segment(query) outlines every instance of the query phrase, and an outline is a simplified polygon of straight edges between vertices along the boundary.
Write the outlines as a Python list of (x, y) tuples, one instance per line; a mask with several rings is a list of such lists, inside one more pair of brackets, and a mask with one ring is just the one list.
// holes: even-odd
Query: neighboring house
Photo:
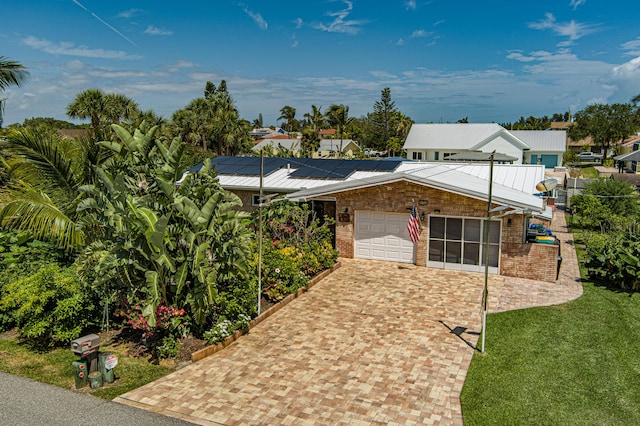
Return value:
[(507, 157), (514, 157), (514, 164), (541, 164), (548, 168), (552, 168), (561, 165), (566, 146), (566, 131), (509, 131), (495, 123), (484, 124), (456, 123), (454, 124), (415, 124), (411, 127), (403, 148), (407, 153), (407, 158), (419, 161), (442, 161), (455, 154), (461, 154), (476, 151), (488, 153), (494, 151)]
[[(264, 139), (255, 144), (252, 149), (254, 152), (258, 152), (262, 149), (268, 150), (275, 155), (283, 148), (290, 151), (296, 156), (300, 156), (301, 146), (301, 138), (274, 138), (272, 139)], [(340, 139), (321, 139), (319, 142), (319, 147), (316, 152), (312, 153), (312, 158), (337, 158), (341, 143)], [(359, 145), (351, 139), (342, 139), (342, 158), (351, 158), (355, 156), (355, 153), (360, 151)]]
[(263, 148), (265, 152), (269, 151), (272, 155), (277, 155), (279, 151), (283, 148), (290, 151), (295, 154), (299, 156), (300, 146), (300, 138), (277, 137), (279, 138), (271, 138), (259, 140), (253, 147), (252, 149), (254, 152), (258, 152)]
[(255, 128), (248, 134), (255, 139), (260, 139), (269, 138), (280, 135), (286, 135), (286, 133), (283, 129), (279, 128), (274, 129), (268, 128)]
[(320, 142), (317, 156), (321, 158), (334, 157), (334, 158), (338, 157), (338, 153), (342, 144), (342, 157), (351, 158), (355, 156), (355, 154), (361, 150), (359, 145), (353, 139), (321, 139)]
[[(436, 268), (484, 272), (484, 252), (490, 165), (446, 162), (424, 163), (396, 160), (350, 160), (283, 158), (264, 158), (262, 194), (283, 196), (293, 201), (308, 202), (316, 213), (334, 218), (336, 222), (333, 226), (336, 246), (343, 257), (401, 262)], [(559, 246), (526, 242), (528, 224), (533, 216), (550, 221), (550, 213), (537, 193), (536, 184), (544, 179), (544, 167), (537, 165), (494, 165), (492, 192), (493, 207), (505, 206), (506, 215), (491, 220), (489, 248), (489, 272), (510, 276), (552, 281), (556, 280)], [(239, 195), (246, 211), (254, 210), (259, 204), (260, 182), (260, 159), (255, 157), (218, 157), (213, 160), (221, 186)], [(410, 209), (416, 204), (421, 227), (420, 240), (415, 244), (411, 243), (407, 227)]]
[(563, 165), (563, 157), (566, 150), (567, 142), (567, 138), (566, 131), (559, 130), (555, 131), (545, 130), (515, 130), (510, 132), (529, 147), (529, 150), (524, 152), (524, 164), (541, 164), (548, 168), (552, 168)]

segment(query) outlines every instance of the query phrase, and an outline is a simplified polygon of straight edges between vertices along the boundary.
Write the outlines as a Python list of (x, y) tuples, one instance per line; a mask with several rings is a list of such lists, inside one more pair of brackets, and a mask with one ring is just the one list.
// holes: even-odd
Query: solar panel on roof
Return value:
[[(393, 171), (401, 161), (358, 160), (331, 159), (290, 158), (268, 157), (263, 159), (263, 174), (266, 176), (282, 168), (291, 167), (292, 171), (290, 176), (296, 178), (344, 179), (356, 171)], [(260, 157), (217, 157), (212, 160), (219, 174), (246, 176), (260, 176)]]

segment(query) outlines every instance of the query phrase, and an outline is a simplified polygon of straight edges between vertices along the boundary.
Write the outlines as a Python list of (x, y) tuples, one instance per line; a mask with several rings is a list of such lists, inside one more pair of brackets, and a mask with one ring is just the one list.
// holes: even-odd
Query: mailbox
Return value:
[(98, 351), (100, 346), (100, 338), (95, 334), (89, 334), (71, 341), (71, 351), (74, 353), (83, 357)]

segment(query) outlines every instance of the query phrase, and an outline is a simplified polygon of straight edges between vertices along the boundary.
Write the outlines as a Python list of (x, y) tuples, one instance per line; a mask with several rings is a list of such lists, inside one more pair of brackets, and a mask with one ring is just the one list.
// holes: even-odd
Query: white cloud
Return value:
[(139, 59), (139, 55), (130, 55), (123, 51), (119, 51), (99, 49), (93, 49), (82, 45), (78, 46), (70, 42), (60, 42), (56, 43), (45, 39), (40, 39), (30, 36), (22, 40), (23, 43), (31, 48), (55, 55), (75, 56), (92, 58), (113, 59)]
[(573, 10), (576, 10), (577, 8), (587, 2), (585, 1), (587, 0), (571, 0), (569, 5), (573, 7)]
[(400, 38), (399, 38), (396, 43), (397, 46), (403, 46), (404, 44), (404, 39)]
[(551, 30), (559, 36), (569, 38), (566, 41), (559, 43), (559, 46), (567, 46), (571, 44), (575, 41), (581, 38), (597, 31), (598, 25), (579, 23), (573, 20), (566, 22), (557, 22), (555, 16), (550, 13), (546, 13), (544, 20), (528, 24), (529, 28), (541, 30)]
[(318, 23), (312, 24), (313, 27), (322, 31), (333, 33), (342, 33), (352, 35), (358, 34), (362, 28), (360, 27), (366, 23), (366, 21), (359, 20), (349, 20), (347, 19), (353, 9), (353, 2), (346, 0), (342, 0), (346, 7), (342, 10), (334, 12), (328, 12), (327, 16), (334, 18), (333, 21), (327, 24), (323, 23)]
[(120, 18), (129, 19), (139, 14), (142, 11), (139, 9), (134, 8), (118, 13), (117, 17)]
[(268, 28), (268, 24), (261, 15), (262, 14), (258, 13), (252, 11), (245, 6), (241, 5), (243, 9), (244, 12), (257, 24), (259, 28), (263, 30), (267, 30)]
[(631, 98), (639, 94), (640, 94), (640, 57), (636, 57), (631, 60), (623, 64), (616, 66), (612, 69), (610, 77), (612, 85), (614, 85), (615, 89), (614, 100), (618, 102), (629, 102)]
[(427, 37), (433, 33), (429, 32), (428, 32), (424, 30), (414, 30), (412, 34), (411, 35), (412, 38), (423, 38)]
[(640, 56), (640, 37), (636, 39), (626, 42), (621, 45), (622, 50), (626, 50), (628, 55), (636, 56)]
[(154, 36), (168, 36), (173, 35), (173, 32), (168, 30), (161, 29), (151, 25), (149, 25), (144, 32), (146, 34)]
[(300, 29), (302, 28), (304, 24), (302, 19), (301, 18), (297, 18), (294, 22), (295, 23), (295, 27), (296, 29)]
[(415, 0), (407, 0), (405, 4), (407, 10), (416, 10), (417, 7), (416, 2)]

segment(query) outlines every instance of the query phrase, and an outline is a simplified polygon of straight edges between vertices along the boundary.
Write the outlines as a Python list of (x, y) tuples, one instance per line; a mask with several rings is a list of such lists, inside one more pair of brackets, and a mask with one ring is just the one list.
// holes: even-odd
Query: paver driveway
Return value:
[[(242, 424), (400, 424), (463, 423), (458, 399), (480, 327), (480, 304), (483, 279), (481, 274), (452, 273), (393, 263), (343, 259), (342, 267), (260, 324), (224, 350), (148, 385), (121, 396), (118, 400), (201, 423)], [(450, 331), (457, 327), (468, 329), (459, 337)]]
[[(484, 279), (482, 274), (438, 270), (401, 264), (344, 258), (340, 268), (225, 349), (201, 361), (119, 397), (116, 401), (202, 424), (248, 425), (261, 424), (401, 424), (462, 424), (459, 397), (480, 329), (481, 312), (480, 303)], [(562, 216), (556, 220), (556, 233), (563, 242), (563, 270), (558, 282), (550, 283), (496, 276), (489, 277), (491, 311), (560, 303), (579, 297), (582, 293), (576, 256)]]

